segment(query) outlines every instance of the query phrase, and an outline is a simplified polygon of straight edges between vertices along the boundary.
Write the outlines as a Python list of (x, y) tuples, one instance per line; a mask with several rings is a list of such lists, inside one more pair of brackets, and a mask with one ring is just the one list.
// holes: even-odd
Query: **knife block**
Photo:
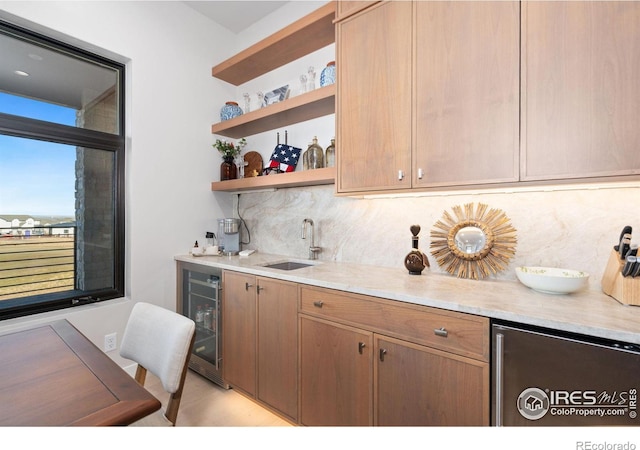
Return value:
[(612, 250), (602, 278), (602, 289), (605, 294), (611, 296), (622, 304), (640, 306), (640, 277), (623, 277), (621, 272), (625, 261), (621, 260), (618, 252)]

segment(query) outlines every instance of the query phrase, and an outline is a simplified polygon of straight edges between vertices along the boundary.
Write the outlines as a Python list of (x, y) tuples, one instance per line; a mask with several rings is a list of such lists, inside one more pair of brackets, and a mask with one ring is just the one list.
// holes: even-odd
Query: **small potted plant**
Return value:
[(240, 154), (243, 148), (247, 143), (245, 138), (241, 138), (236, 144), (232, 142), (216, 139), (216, 141), (213, 145), (221, 155), (223, 159), (220, 169), (220, 181), (228, 180), (237, 178), (237, 168), (234, 162), (234, 158)]

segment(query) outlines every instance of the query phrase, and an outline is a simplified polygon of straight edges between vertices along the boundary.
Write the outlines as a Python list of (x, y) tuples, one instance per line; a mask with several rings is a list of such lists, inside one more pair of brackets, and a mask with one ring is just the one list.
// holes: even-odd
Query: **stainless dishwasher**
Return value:
[(639, 425), (637, 397), (640, 386), (640, 346), (632, 344), (557, 332), (545, 329), (493, 322), (492, 330), (492, 426), (602, 426)]

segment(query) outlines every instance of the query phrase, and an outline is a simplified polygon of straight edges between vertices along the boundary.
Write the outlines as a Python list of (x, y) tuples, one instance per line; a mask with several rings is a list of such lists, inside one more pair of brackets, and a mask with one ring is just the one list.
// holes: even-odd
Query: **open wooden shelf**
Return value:
[(212, 76), (237, 86), (244, 83), (335, 42), (334, 20), (336, 7), (335, 2), (330, 2), (279, 31), (217, 65), (212, 68)]
[(335, 85), (329, 85), (282, 101), (231, 119), (221, 122), (212, 125), (212, 133), (232, 138), (240, 138), (250, 136), (255, 134), (331, 114), (335, 112)]
[(267, 189), (289, 188), (294, 187), (319, 185), (334, 184), (336, 171), (335, 167), (326, 168), (262, 176), (216, 182), (212, 182), (211, 187), (211, 191), (228, 192), (237, 192)]

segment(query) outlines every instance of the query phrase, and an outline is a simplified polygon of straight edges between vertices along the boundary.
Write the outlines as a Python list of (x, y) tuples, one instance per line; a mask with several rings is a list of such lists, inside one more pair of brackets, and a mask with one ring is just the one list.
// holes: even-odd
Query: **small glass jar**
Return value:
[(324, 167), (324, 160), (323, 151), (322, 147), (318, 145), (317, 141), (317, 137), (314, 137), (312, 143), (308, 145), (308, 149), (304, 152), (303, 157), (303, 170), (309, 170), (316, 169)]

